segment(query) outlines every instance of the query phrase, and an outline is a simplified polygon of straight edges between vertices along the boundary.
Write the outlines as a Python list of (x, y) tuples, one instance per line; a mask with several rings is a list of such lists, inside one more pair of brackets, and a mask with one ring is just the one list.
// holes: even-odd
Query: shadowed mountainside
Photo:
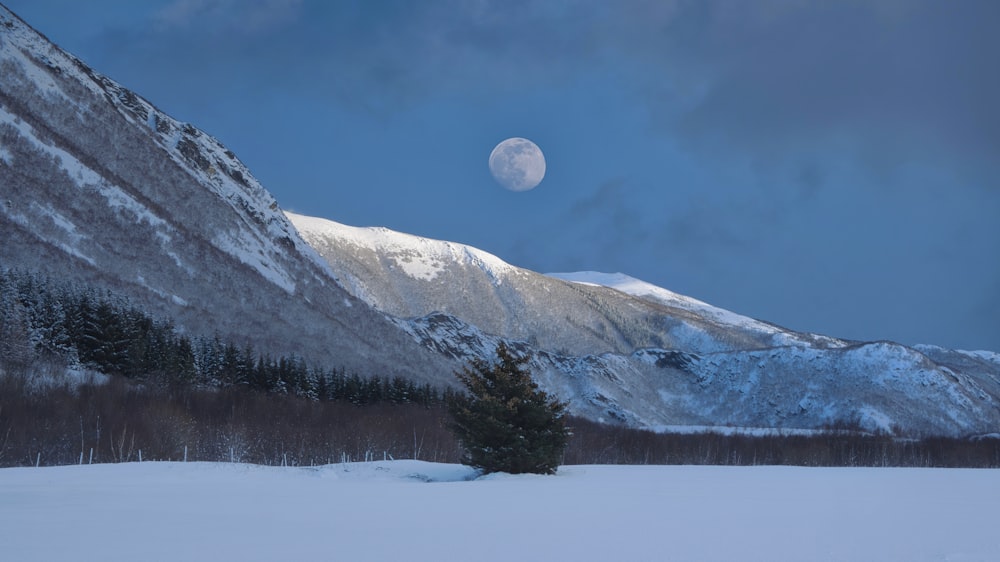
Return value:
[(120, 293), (153, 314), (169, 318), (186, 332), (248, 342), (262, 350), (366, 374), (404, 377), (441, 386), (455, 385), (453, 372), (472, 357), (490, 357), (501, 338), (518, 352), (532, 354), (531, 368), (545, 389), (570, 402), (570, 412), (590, 419), (660, 429), (691, 425), (808, 429), (841, 424), (905, 435), (964, 435), (996, 432), (1000, 425), (1000, 355), (987, 352), (962, 352), (927, 346), (912, 348), (889, 342), (851, 342), (788, 330), (723, 310), (620, 275), (570, 274), (547, 276), (517, 268), (474, 248), (376, 229), (362, 229), (286, 213), (230, 150), (196, 127), (173, 119), (142, 98), (65, 53), (4, 8), (0, 11), (0, 268), (19, 268)]
[(272, 197), (233, 154), (213, 138), (189, 124), (176, 121), (145, 100), (57, 48), (9, 12), (0, 7), (0, 239), (0, 266), (28, 268), (53, 276), (111, 288), (157, 314), (173, 318), (182, 327), (194, 333), (217, 333), (235, 341), (248, 341), (273, 353), (302, 355), (309, 360), (353, 370), (425, 378), (440, 370), (448, 373), (455, 365), (417, 345), (390, 321), (338, 286), (324, 264), (291, 226)]

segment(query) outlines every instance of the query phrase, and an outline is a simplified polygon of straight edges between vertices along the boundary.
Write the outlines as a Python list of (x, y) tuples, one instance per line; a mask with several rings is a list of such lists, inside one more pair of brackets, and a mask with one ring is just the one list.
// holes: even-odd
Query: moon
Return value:
[(542, 181), (546, 170), (546, 165), (543, 153), (537, 145), (528, 139), (517, 137), (513, 137), (500, 142), (492, 151), (489, 158), (489, 166), (492, 174), (498, 183), (509, 190), (519, 192), (533, 189)]

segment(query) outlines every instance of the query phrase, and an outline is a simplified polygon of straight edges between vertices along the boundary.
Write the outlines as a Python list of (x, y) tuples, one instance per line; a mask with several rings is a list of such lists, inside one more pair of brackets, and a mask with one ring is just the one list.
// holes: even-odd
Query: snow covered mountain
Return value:
[(472, 247), (393, 232), (384, 228), (356, 228), (321, 219), (286, 213), (305, 239), (326, 259), (333, 272), (357, 297), (396, 316), (413, 318), (399, 323), (425, 345), (459, 358), (489, 353), (501, 337), (534, 356), (532, 366), (546, 388), (571, 401), (571, 410), (586, 417), (647, 427), (706, 426), (812, 429), (841, 424), (907, 434), (962, 434), (995, 432), (1000, 426), (1000, 355), (987, 352), (968, 353), (927, 346), (915, 349), (889, 342), (855, 342), (793, 331), (727, 311), (623, 275), (588, 272), (542, 275), (513, 266)]
[(860, 343), (793, 331), (725, 311), (621, 275), (583, 274), (544, 275), (518, 268), (473, 248), (378, 229), (361, 229), (284, 212), (233, 153), (194, 126), (176, 121), (142, 98), (65, 53), (4, 8), (0, 9), (0, 267), (18, 267), (114, 290), (190, 332), (252, 343), (274, 354), (299, 354), (309, 361), (365, 374), (397, 375), (440, 385), (456, 384), (452, 373), (471, 357), (489, 357), (500, 340), (532, 356), (532, 368), (545, 388), (570, 402), (570, 411), (590, 418), (645, 427), (716, 426), (813, 429), (840, 422), (913, 434), (968, 435), (1000, 430), (1000, 355), (986, 352), (969, 353), (928, 346), (910, 348), (888, 342)]
[(452, 315), (488, 333), (526, 342), (537, 348), (566, 355), (583, 355), (610, 352), (627, 354), (644, 347), (682, 349), (698, 353), (799, 344), (844, 346), (839, 340), (792, 332), (769, 324), (743, 317), (620, 275), (584, 274), (543, 275), (507, 264), (495, 256), (468, 246), (394, 232), (384, 228), (357, 228), (330, 221), (285, 212), (302, 235), (327, 261), (334, 273), (352, 293), (373, 306), (398, 317), (414, 317), (437, 313)]
[(455, 365), (418, 345), (385, 316), (358, 301), (334, 282), (326, 265), (300, 237), (269, 194), (230, 150), (192, 125), (176, 121), (139, 96), (88, 67), (85, 63), (58, 48), (0, 5), (0, 266), (35, 270), (53, 276), (113, 289), (154, 313), (173, 318), (182, 329), (201, 334), (217, 333), (236, 342), (248, 341), (275, 354), (298, 354), (314, 362), (364, 373), (403, 374), (420, 379), (438, 370), (449, 372)]

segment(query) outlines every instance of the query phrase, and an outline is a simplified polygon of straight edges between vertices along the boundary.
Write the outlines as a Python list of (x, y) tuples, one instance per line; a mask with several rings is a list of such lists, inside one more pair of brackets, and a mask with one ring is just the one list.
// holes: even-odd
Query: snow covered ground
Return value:
[(0, 559), (7, 560), (461, 560), (583, 561), (590, 560), (883, 560), (999, 560), (1000, 548), (996, 511), (1000, 501), (1000, 470), (794, 468), (790, 467), (566, 466), (552, 477), (496, 475), (477, 479), (467, 467), (412, 461), (391, 461), (308, 468), (288, 468), (206, 463), (144, 463), (0, 469)]

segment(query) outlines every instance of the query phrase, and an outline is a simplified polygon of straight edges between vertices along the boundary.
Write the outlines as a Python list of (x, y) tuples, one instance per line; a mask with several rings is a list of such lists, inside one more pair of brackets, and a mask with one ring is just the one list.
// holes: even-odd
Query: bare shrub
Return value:
[(48, 387), (42, 392), (32, 392), (22, 376), (0, 376), (0, 466), (58, 465), (93, 462), (123, 462), (139, 460), (140, 449), (144, 460), (183, 460), (198, 461), (230, 461), (295, 466), (390, 458), (417, 458), (441, 462), (457, 462), (461, 454), (457, 444), (445, 425), (445, 413), (442, 405), (394, 404), (390, 401), (361, 407), (342, 401), (319, 401), (298, 397), (268, 395), (240, 388), (206, 389), (148, 386), (114, 376), (107, 384), (86, 384)]

